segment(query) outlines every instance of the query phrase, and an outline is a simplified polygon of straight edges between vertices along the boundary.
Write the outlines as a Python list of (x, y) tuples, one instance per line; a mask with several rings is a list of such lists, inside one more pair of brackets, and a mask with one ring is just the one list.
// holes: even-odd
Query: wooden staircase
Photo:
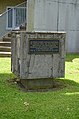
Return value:
[[(0, 57), (11, 57), (11, 33), (10, 33), (1, 39), (0, 40)], [(24, 26), (20, 26), (20, 31), (25, 31), (26, 29), (26, 23)]]
[(5, 38), (0, 39), (0, 57), (11, 57), (11, 35), (10, 34), (4, 37)]

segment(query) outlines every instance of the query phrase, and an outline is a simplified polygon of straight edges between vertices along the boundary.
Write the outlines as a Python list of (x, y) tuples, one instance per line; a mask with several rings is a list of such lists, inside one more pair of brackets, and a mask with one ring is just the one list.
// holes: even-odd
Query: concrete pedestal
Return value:
[(57, 78), (64, 77), (65, 73), (65, 38), (66, 34), (62, 32), (25, 32), (15, 33), (15, 31), (12, 35), (12, 55), (11, 59), (12, 63), (12, 72), (16, 75), (21, 79), (21, 83), (23, 84), (26, 89), (47, 88), (52, 88), (53, 86), (53, 82), (51, 78)]
[(26, 90), (44, 90), (51, 89), (55, 88), (56, 84), (55, 84), (53, 79), (21, 79), (20, 81), (22, 85), (23, 85)]

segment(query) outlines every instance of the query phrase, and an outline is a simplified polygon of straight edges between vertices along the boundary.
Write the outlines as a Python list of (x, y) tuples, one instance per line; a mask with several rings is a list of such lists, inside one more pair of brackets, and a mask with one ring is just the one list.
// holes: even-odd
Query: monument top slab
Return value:
[(59, 33), (66, 34), (66, 32), (62, 31), (34, 31), (30, 32), (24, 31), (12, 31), (13, 34), (13, 32), (16, 33), (25, 33), (23, 32), (28, 33), (52, 33), (50, 34), (55, 33)]

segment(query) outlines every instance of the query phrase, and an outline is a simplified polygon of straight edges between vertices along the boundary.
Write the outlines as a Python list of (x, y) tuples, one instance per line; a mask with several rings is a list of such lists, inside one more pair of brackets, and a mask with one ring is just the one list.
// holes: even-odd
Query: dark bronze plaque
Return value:
[(29, 40), (29, 53), (32, 54), (50, 54), (59, 53), (59, 40), (55, 39), (57, 40)]

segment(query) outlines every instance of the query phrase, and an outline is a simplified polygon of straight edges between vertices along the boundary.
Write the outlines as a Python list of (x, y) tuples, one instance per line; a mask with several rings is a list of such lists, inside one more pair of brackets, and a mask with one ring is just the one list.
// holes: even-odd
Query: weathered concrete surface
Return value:
[[(21, 32), (20, 34), (14, 33), (13, 32), (12, 39), (12, 72), (16, 74), (16, 75), (20, 77), (20, 79), (31, 79), (48, 78), (53, 78), (64, 77), (65, 73), (65, 38), (66, 34), (61, 32)], [(50, 39), (59, 39), (59, 53), (53, 54), (47, 54), (45, 53), (41, 55), (37, 54), (39, 55), (33, 54), (28, 54), (29, 52), (29, 44), (28, 44), (30, 39), (45, 39), (43, 40)]]
[[(31, 4), (31, 2), (33, 7), (29, 7), (29, 13), (27, 18), (28, 20), (27, 24), (29, 24), (28, 29), (28, 31), (65, 31), (67, 32), (66, 43), (66, 52), (70, 52), (72, 53), (79, 52), (79, 0), (28, 0), (28, 3)], [(32, 24), (30, 28), (30, 23)]]
[(30, 80), (26, 79), (27, 80), (24, 79), (19, 80), (21, 81), (21, 84), (24, 84), (22, 85), (26, 88), (24, 89), (30, 90), (34, 90), (41, 89), (39, 90), (44, 89), (51, 89), (55, 88), (56, 84), (55, 84), (54, 80), (50, 79), (36, 79), (32, 80), (34, 79), (28, 79)]
[(34, 25), (34, 14), (35, 2), (34, 0), (27, 0), (27, 24), (26, 28), (27, 26), (27, 31), (33, 31)]

